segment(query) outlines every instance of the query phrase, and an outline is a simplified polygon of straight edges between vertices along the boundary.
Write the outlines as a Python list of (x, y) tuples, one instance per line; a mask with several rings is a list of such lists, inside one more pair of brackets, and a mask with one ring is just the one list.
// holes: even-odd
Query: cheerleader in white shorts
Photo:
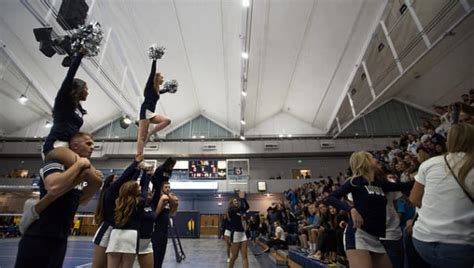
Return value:
[(107, 260), (106, 251), (109, 241), (111, 232), (114, 226), (114, 219), (115, 201), (118, 197), (121, 186), (128, 181), (132, 180), (136, 180), (140, 173), (138, 168), (143, 159), (143, 156), (137, 156), (134, 161), (127, 167), (120, 177), (113, 175), (106, 178), (101, 191), (95, 213), (95, 219), (99, 227), (96, 232), (93, 241), (95, 245), (94, 250), (92, 268), (102, 268), (107, 266)]
[(243, 268), (248, 268), (248, 259), (247, 252), (248, 248), (247, 241), (248, 240), (243, 227), (242, 222), (242, 217), (245, 212), (250, 208), (245, 198), (245, 192), (239, 192), (239, 198), (232, 198), (229, 202), (229, 207), (227, 213), (227, 215), (230, 220), (229, 226), (231, 233), (230, 232), (231, 252), (231, 256), (229, 264), (229, 268), (233, 268), (236, 260), (240, 252), (242, 259)]
[[(328, 202), (338, 208), (350, 212), (350, 218), (344, 234), (344, 246), (349, 262), (351, 268), (369, 268), (392, 267), (390, 260), (385, 249), (380, 241), (380, 237), (385, 237), (386, 225), (386, 209), (387, 199), (384, 192), (397, 191), (405, 191), (411, 189), (413, 182), (405, 183), (392, 183), (376, 177), (380, 170), (377, 160), (368, 152), (361, 151), (352, 153), (350, 160), (350, 166), (353, 173), (353, 177), (349, 179), (338, 189), (332, 193), (328, 198)], [(351, 206), (339, 200), (350, 193), (352, 195), (354, 206)]]
[(153, 249), (151, 241), (155, 218), (156, 220), (156, 212), (153, 208), (151, 202), (154, 194), (153, 187), (150, 183), (145, 206), (142, 216), (140, 224), (139, 237), (139, 241), (138, 260), (140, 268), (153, 268), (154, 264)]
[(145, 204), (145, 200), (148, 192), (149, 176), (143, 176), (139, 185), (137, 181), (128, 181), (120, 188), (118, 197), (116, 201), (116, 205), (114, 217), (115, 226), (110, 235), (110, 237), (106, 252), (107, 254), (107, 267), (112, 268), (119, 267), (128, 268), (132, 268), (135, 257), (139, 250), (139, 231), (141, 218), (143, 214)]

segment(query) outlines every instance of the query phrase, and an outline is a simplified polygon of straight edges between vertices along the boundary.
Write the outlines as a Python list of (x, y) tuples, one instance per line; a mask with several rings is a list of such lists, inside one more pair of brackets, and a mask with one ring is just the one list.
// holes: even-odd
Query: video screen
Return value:
[(190, 179), (226, 179), (226, 170), (227, 166), (225, 160), (190, 160), (189, 163), (189, 170), (188, 174)]

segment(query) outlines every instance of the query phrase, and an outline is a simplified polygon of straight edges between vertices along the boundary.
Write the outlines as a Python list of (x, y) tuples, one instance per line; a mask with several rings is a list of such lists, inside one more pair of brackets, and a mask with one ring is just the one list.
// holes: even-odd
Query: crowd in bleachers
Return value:
[[(340, 172), (336, 179), (326, 178), (307, 183), (299, 187), (284, 192), (286, 199), (282, 202), (273, 204), (268, 208), (266, 217), (262, 215), (257, 228), (249, 227), (257, 230), (261, 234), (270, 237), (269, 248), (287, 248), (287, 244), (296, 244), (299, 250), (311, 258), (319, 260), (324, 263), (339, 263), (347, 265), (343, 242), (343, 236), (349, 217), (348, 213), (339, 210), (328, 204), (327, 197), (344, 183), (352, 174), (349, 168), (346, 173)], [(462, 95), (462, 102), (458, 102), (449, 106), (434, 106), (435, 115), (431, 118), (427, 118), (422, 126), (413, 132), (403, 134), (383, 150), (372, 152), (373, 157), (377, 160), (383, 173), (377, 174), (390, 182), (413, 182), (421, 164), (432, 157), (443, 155), (447, 153), (447, 134), (453, 123), (461, 123), (474, 124), (474, 89), (468, 94)], [(387, 195), (388, 205), (396, 211), (397, 219), (392, 220), (397, 226), (396, 238), (400, 243), (401, 252), (396, 253), (397, 249), (382, 242), (385, 247), (394, 267), (431, 267), (417, 253), (413, 246), (411, 236), (416, 204), (412, 204), (409, 199), (410, 192), (399, 192), (393, 195)], [(277, 226), (282, 226), (286, 233), (284, 242), (276, 243), (271, 241), (282, 237), (276, 231)], [(387, 235), (389, 231), (389, 212), (387, 207)], [(350, 204), (351, 200), (345, 199)], [(251, 238), (255, 238), (254, 232)]]

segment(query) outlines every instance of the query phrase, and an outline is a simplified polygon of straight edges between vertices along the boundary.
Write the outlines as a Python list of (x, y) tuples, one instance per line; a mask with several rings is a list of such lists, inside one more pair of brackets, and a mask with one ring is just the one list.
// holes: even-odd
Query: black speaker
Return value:
[(76, 28), (80, 25), (84, 25), (87, 17), (88, 6), (85, 0), (63, 0), (56, 20), (64, 30), (68, 30)]

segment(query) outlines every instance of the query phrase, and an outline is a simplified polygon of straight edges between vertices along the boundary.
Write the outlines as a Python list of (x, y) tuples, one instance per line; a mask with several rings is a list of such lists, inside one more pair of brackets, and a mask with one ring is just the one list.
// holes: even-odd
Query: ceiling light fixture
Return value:
[(125, 124), (126, 123), (127, 124), (131, 124), (131, 119), (127, 116), (125, 116), (123, 120)]
[(285, 136), (283, 134), (279, 134), (279, 137), (282, 138)]
[(244, 91), (242, 91), (242, 96), (246, 97), (247, 95), (248, 94)]
[(240, 136), (241, 141), (242, 140), (246, 140), (247, 139), (243, 136)]
[(50, 128), (54, 125), (49, 121), (46, 121), (45, 125), (43, 126), (46, 128)]
[(27, 95), (26, 95), (29, 89), (30, 84), (28, 82), (27, 88), (26, 88), (24, 93), (20, 95), (19, 99), (18, 100), (20, 104), (24, 105), (28, 102), (28, 98)]
[(20, 104), (21, 103), (23, 105), (25, 105), (27, 103), (28, 99), (26, 95), (22, 94), (21, 95), (18, 100)]
[(250, 5), (250, 0), (244, 0), (242, 1), (243, 7), (249, 7)]
[(124, 115), (120, 120), (120, 122), (119, 123), (121, 128), (126, 129), (129, 127), (132, 121), (131, 120), (127, 115)]
[(292, 134), (288, 134), (287, 137), (290, 138), (292, 137)]
[(244, 59), (248, 59), (249, 56), (247, 52), (242, 52), (242, 58)]
[(242, 125), (245, 125), (246, 124), (245, 120), (242, 119), (241, 122)]

